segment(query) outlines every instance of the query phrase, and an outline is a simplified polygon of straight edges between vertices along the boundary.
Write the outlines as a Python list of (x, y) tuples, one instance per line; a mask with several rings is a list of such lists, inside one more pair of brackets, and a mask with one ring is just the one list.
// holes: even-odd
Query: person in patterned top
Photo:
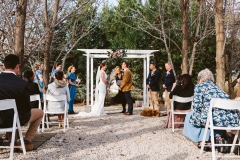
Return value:
[[(198, 83), (195, 87), (194, 92), (194, 97), (192, 102), (192, 106), (193, 110), (187, 114), (185, 119), (184, 126), (183, 134), (190, 139), (195, 142), (201, 142), (203, 137), (204, 132), (211, 100), (212, 98), (216, 98), (229, 99), (229, 95), (225, 93), (222, 89), (215, 84), (212, 72), (208, 69), (203, 69), (205, 70), (200, 71), (198, 75)], [(239, 110), (231, 110), (217, 109), (217, 108), (213, 110), (213, 122), (215, 126), (231, 126), (235, 127), (239, 126), (239, 122), (240, 114)], [(225, 131), (215, 130), (214, 135), (216, 138), (221, 136), (224, 132)], [(207, 140), (210, 144), (210, 130), (208, 130), (207, 136)]]

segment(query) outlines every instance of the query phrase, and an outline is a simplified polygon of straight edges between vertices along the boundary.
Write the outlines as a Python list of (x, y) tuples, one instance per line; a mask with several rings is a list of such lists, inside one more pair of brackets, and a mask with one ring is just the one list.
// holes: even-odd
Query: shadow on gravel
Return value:
[[(123, 116), (121, 118), (120, 116), (117, 120), (115, 119), (113, 118), (115, 117), (108, 118), (104, 118), (104, 117), (100, 119), (93, 120), (92, 118), (86, 118), (84, 119), (85, 121), (80, 121), (81, 122), (74, 120), (71, 124), (72, 128), (74, 126), (79, 126), (79, 123), (81, 126), (94, 127), (98, 127), (96, 128), (108, 125), (110, 125), (123, 124), (129, 122), (135, 123), (134, 122), (134, 121), (138, 121), (144, 119), (142, 118), (147, 118), (145, 117), (138, 116), (140, 117), (133, 116), (129, 117)], [(93, 122), (96, 122), (97, 121), (102, 121), (97, 123), (99, 124), (97, 124)], [(79, 120), (83, 120), (83, 119), (82, 117), (81, 119), (77, 119)], [(152, 118), (153, 117), (146, 117), (148, 118)], [(85, 120), (89, 120), (91, 121), (87, 121)], [(93, 126), (93, 123), (95, 124)]]
[(146, 160), (151, 159), (151, 156), (143, 154), (144, 155), (139, 155), (134, 157), (130, 159), (127, 160)]
[(187, 159), (188, 155), (187, 153), (177, 153), (167, 158), (166, 160), (173, 160), (182, 159), (184, 156), (184, 159)]

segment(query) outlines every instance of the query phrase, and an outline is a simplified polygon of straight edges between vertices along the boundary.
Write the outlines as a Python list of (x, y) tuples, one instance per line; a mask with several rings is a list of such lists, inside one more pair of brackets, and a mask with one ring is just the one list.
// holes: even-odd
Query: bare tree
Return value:
[[(132, 12), (136, 15), (138, 15), (133, 18), (137, 19), (133, 22), (137, 23), (133, 26), (123, 22), (123, 24), (131, 28), (138, 30), (140, 30), (146, 33), (156, 39), (162, 41), (165, 47), (164, 51), (166, 51), (168, 56), (168, 60), (171, 64), (175, 76), (176, 78), (176, 74), (172, 60), (172, 57), (170, 49), (170, 41), (181, 53), (181, 49), (177, 42), (176, 42), (167, 34), (171, 31), (169, 30), (174, 30), (175, 25), (173, 21), (173, 19), (165, 19), (165, 11), (166, 13), (165, 7), (168, 2), (169, 1), (163, 0), (157, 0), (156, 5), (157, 3), (157, 12), (149, 7), (146, 8), (148, 13), (156, 16), (156, 18), (154, 22), (153, 22), (141, 11), (140, 10), (131, 8)], [(132, 18), (122, 14), (123, 15), (119, 15), (123, 17)], [(172, 27), (166, 27), (166, 24), (168, 24)], [(152, 34), (154, 30), (158, 34)], [(177, 30), (176, 35), (177, 36), (178, 36), (177, 32), (179, 32)], [(161, 50), (163, 49), (158, 49)]]
[(238, 33), (240, 28), (239, 21), (239, 16), (240, 14), (238, 10), (240, 8), (240, 4), (239, 2), (229, 1), (229, 2), (225, 4), (225, 36), (225, 43), (226, 41), (225, 54), (226, 72), (228, 83), (228, 92), (230, 96), (230, 98), (235, 98), (234, 88), (237, 82), (236, 79), (233, 79), (233, 70), (237, 70), (239, 68), (240, 62), (240, 48), (239, 33)]
[(215, 31), (215, 29), (212, 25), (211, 20), (214, 15), (213, 16), (212, 6), (208, 4), (208, 5), (206, 4), (204, 0), (199, 0), (198, 3), (198, 10), (196, 20), (192, 25), (195, 23), (195, 25), (196, 27), (194, 36), (192, 36), (193, 44), (191, 52), (191, 56), (189, 60), (189, 73), (191, 76), (193, 71), (195, 59), (197, 53), (200, 53), (203, 51), (201, 47), (200, 51), (201, 50), (200, 52), (198, 50), (199, 46), (204, 40), (206, 38), (210, 35), (213, 35)]
[(219, 87), (224, 88), (225, 82), (225, 66), (224, 49), (224, 43), (225, 37), (224, 28), (224, 24), (223, 7), (223, 0), (216, 0), (215, 3), (215, 19), (216, 37), (216, 83)]
[(180, 0), (180, 4), (182, 17), (182, 72), (183, 74), (188, 73), (188, 40), (189, 42), (188, 35), (188, 21), (189, 5), (189, 0)]
[(20, 75), (22, 76), (23, 61), (24, 51), (24, 38), (25, 28), (26, 12), (28, 0), (18, 0), (16, 10), (16, 19), (15, 26), (16, 24), (15, 33), (15, 40), (14, 47), (15, 55), (16, 53), (19, 57), (20, 59)]

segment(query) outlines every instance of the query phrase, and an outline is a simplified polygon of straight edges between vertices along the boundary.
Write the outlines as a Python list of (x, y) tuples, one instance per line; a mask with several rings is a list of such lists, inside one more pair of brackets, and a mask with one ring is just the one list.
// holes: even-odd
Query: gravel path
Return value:
[[(200, 155), (199, 149), (190, 141), (185, 138), (181, 133), (183, 129), (178, 129), (173, 135), (170, 129), (163, 129), (164, 121), (166, 117), (143, 117), (139, 115), (142, 108), (134, 108), (134, 115), (130, 116), (125, 116), (120, 113), (122, 107), (118, 106), (112, 106), (104, 108), (109, 115), (103, 117), (87, 118), (74, 118), (74, 121), (70, 123), (70, 127), (65, 134), (57, 127), (53, 127), (45, 132), (54, 132), (59, 133), (54, 137), (53, 137), (36, 150), (31, 152), (27, 152), (26, 157), (21, 153), (14, 153), (14, 159), (22, 159), (27, 160), (31, 159), (46, 160), (50, 159), (53, 160), (63, 160), (67, 159), (74, 160), (150, 160), (180, 160), (211, 159), (211, 153), (209, 152)], [(0, 159), (5, 158), (9, 156), (9, 152), (0, 153)], [(84, 107), (75, 107), (75, 111), (82, 111)]]

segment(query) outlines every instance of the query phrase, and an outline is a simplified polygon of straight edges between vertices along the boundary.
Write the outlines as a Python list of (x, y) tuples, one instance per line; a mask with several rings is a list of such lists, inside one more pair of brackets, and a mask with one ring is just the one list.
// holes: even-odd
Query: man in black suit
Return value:
[[(19, 117), (20, 123), (22, 125), (24, 125), (30, 123), (30, 125), (28, 129), (24, 138), (24, 142), (25, 144), (26, 150), (30, 151), (33, 150), (34, 145), (33, 147), (32, 140), (36, 133), (38, 127), (42, 119), (43, 113), (43, 111), (39, 109), (31, 109), (30, 102), (30, 97), (28, 87), (28, 83), (17, 76), (16, 75), (18, 74), (20, 65), (19, 62), (19, 57), (15, 55), (11, 54), (10, 54), (5, 57), (4, 61), (4, 65), (5, 71), (0, 74), (0, 100), (7, 99), (15, 99)], [(12, 127), (13, 121), (13, 115), (14, 113), (12, 109), (11, 110), (1, 111), (0, 112), (0, 128)], [(12, 134), (8, 133), (7, 132), (8, 140), (11, 135)]]
[(160, 72), (157, 70), (156, 65), (155, 63), (151, 63), (150, 66), (151, 72), (150, 72), (146, 81), (149, 95), (150, 107), (150, 108), (155, 110), (159, 110), (158, 95), (158, 94), (160, 90), (159, 83), (160, 76)]
[(166, 63), (165, 64), (165, 68), (167, 72), (165, 74), (164, 72), (163, 83), (163, 88), (165, 88), (165, 101), (167, 109), (167, 114), (170, 111), (171, 107), (171, 101), (169, 97), (169, 95), (171, 91), (173, 84), (175, 81), (175, 79), (174, 74), (172, 70), (171, 64), (172, 63), (168, 62)]

